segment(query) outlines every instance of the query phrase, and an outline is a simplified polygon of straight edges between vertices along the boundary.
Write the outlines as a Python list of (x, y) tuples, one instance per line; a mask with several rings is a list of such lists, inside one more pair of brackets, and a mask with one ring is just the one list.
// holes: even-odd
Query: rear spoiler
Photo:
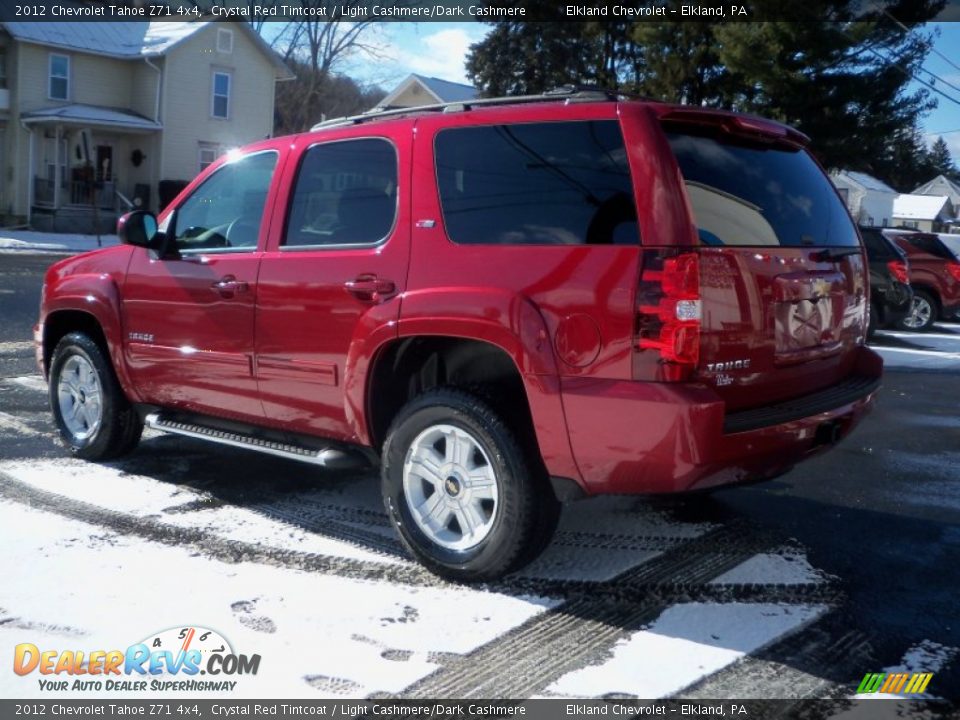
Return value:
[(665, 123), (715, 128), (728, 134), (771, 144), (785, 144), (797, 147), (806, 147), (810, 142), (810, 138), (792, 127), (773, 121), (757, 117), (719, 111), (706, 110), (699, 108), (674, 108), (660, 114), (660, 120)]

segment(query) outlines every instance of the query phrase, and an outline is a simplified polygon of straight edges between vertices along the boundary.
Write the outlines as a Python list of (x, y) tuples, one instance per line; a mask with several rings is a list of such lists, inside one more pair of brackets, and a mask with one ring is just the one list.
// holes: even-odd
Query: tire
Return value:
[(910, 313), (898, 323), (902, 330), (921, 332), (929, 331), (939, 317), (939, 304), (932, 294), (925, 290), (915, 289)]
[(868, 311), (867, 337), (872, 338), (875, 334), (878, 328), (879, 316), (879, 307), (874, 303), (870, 303)]
[(143, 426), (137, 414), (123, 393), (112, 367), (99, 346), (88, 336), (77, 331), (62, 337), (52, 354), (49, 385), (49, 396), (54, 419), (63, 444), (74, 457), (94, 461), (99, 461), (118, 457), (131, 451), (139, 441)]
[(382, 491), (386, 511), (405, 546), (425, 567), (442, 577), (459, 582), (491, 581), (526, 564), (540, 553), (554, 533), (560, 507), (548, 484), (541, 459), (525, 448), (520, 435), (488, 403), (475, 394), (452, 388), (436, 388), (417, 397), (401, 409), (388, 432), (382, 455)]

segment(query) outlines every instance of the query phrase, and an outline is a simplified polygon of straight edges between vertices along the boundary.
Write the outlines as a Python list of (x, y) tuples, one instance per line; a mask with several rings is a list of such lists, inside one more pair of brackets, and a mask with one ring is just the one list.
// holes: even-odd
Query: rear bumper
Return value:
[(870, 349), (861, 348), (855, 375), (840, 384), (797, 400), (728, 415), (722, 402), (709, 387), (618, 381), (563, 380), (563, 397), (574, 455), (581, 471), (587, 494), (636, 494), (681, 492), (776, 477), (803, 460), (825, 450), (847, 436), (872, 407), (882, 372), (882, 359)]

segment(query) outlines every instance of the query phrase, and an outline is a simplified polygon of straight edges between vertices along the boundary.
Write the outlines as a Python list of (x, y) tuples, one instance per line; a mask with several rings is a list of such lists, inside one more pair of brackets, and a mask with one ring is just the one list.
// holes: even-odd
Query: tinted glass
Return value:
[(880, 231), (861, 229), (860, 231), (870, 260), (884, 260), (894, 258), (894, 251), (883, 237)]
[(898, 236), (914, 247), (924, 252), (939, 258), (950, 260), (955, 259), (953, 254), (936, 235), (915, 233), (903, 233)]
[(841, 201), (828, 179), (805, 151), (766, 146), (742, 144), (707, 136), (670, 132), (668, 138), (683, 175), (698, 227), (700, 239), (704, 245), (820, 247), (833, 246), (857, 246), (858, 240), (854, 227)]
[(378, 139), (363, 139), (317, 145), (307, 150), (298, 173), (283, 245), (295, 246), (377, 244), (388, 235), (393, 226), (397, 210), (397, 155), (389, 141)]
[(444, 221), (449, 238), (459, 244), (637, 244), (639, 240), (631, 179), (622, 137), (617, 121), (592, 121), (488, 126), (443, 130), (437, 135), (435, 147), (437, 175)]
[(176, 210), (176, 245), (181, 251), (219, 249), (229, 250), (240, 249), (253, 250), (257, 245), (266, 199), (277, 160), (277, 153), (270, 151), (243, 157), (220, 167)]
[(941, 242), (951, 251), (955, 258), (960, 258), (960, 235), (940, 235)]

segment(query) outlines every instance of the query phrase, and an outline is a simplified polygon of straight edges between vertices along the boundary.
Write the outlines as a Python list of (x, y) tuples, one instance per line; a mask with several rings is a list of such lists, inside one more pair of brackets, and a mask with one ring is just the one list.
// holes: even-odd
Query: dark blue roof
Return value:
[(412, 74), (432, 92), (439, 97), (441, 102), (457, 102), (473, 100), (478, 97), (478, 90), (472, 86), (453, 82), (432, 77), (426, 77), (416, 74)]

